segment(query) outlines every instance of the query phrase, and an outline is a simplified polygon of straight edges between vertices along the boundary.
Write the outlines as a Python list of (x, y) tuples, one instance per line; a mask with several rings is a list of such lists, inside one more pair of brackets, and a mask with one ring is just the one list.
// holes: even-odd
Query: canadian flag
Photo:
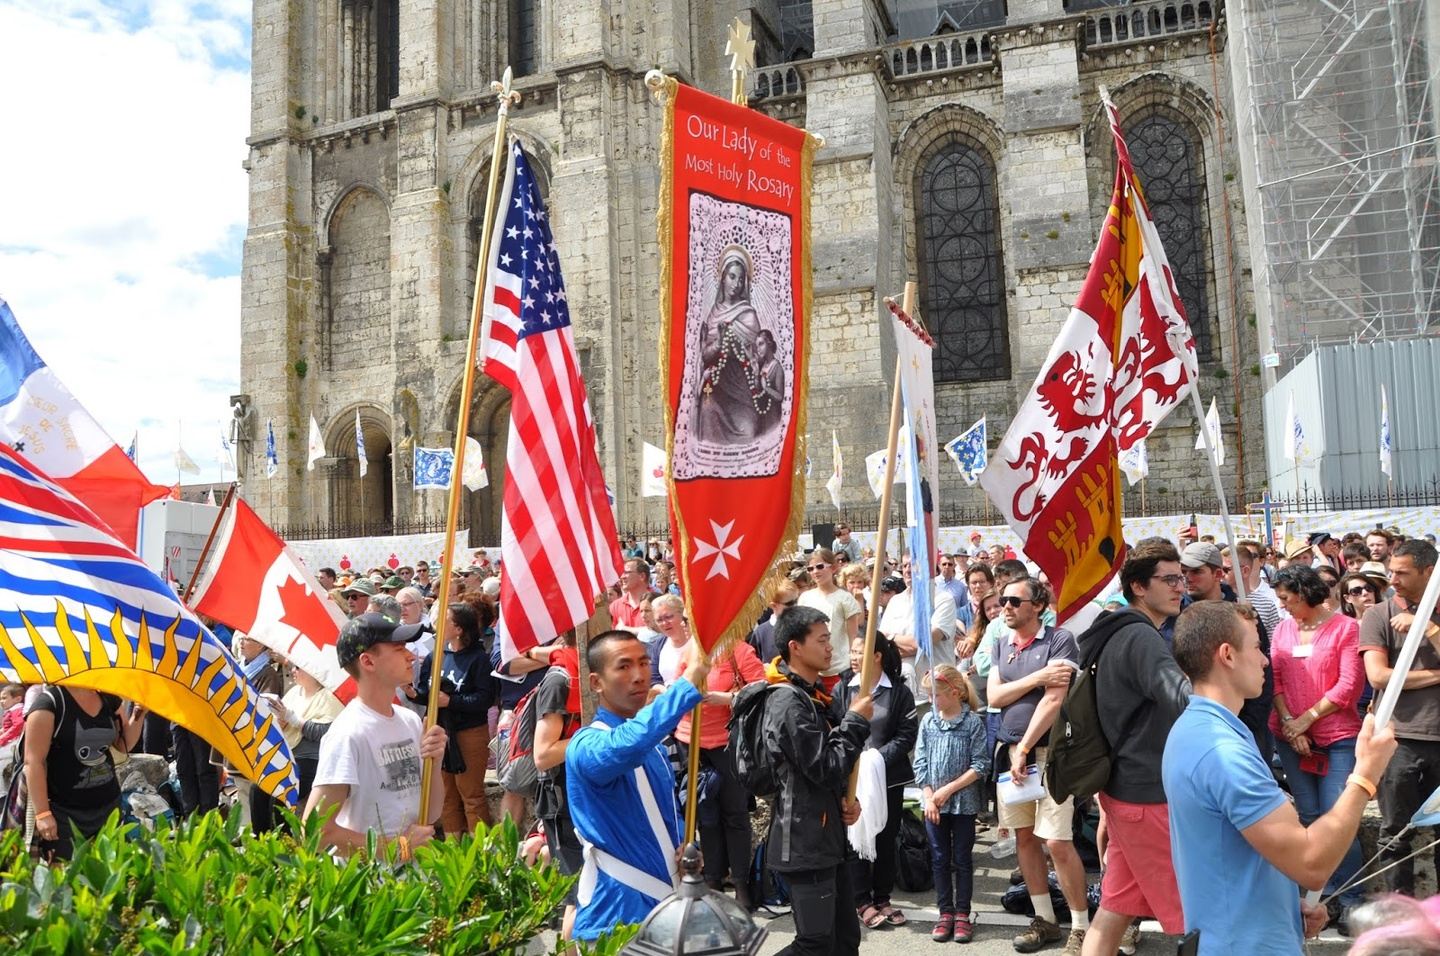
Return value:
[(347, 703), (355, 694), (354, 680), (338, 665), (335, 645), (345, 618), (300, 560), (242, 499), (236, 496), (217, 534), (215, 545), (189, 603), (193, 610), (242, 632), (292, 661)]

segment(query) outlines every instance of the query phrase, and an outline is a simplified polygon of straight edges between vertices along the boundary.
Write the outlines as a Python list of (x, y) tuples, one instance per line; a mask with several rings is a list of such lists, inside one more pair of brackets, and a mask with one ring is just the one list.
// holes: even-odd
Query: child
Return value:
[(23, 685), (11, 683), (0, 688), (0, 713), (4, 713), (0, 720), (0, 746), (4, 746), (18, 739), (24, 728), (24, 703), (25, 689)]
[(941, 664), (932, 668), (935, 708), (921, 719), (914, 758), (915, 781), (922, 789), (924, 811), (932, 852), (932, 863), (940, 918), (931, 935), (936, 942), (969, 942), (973, 937), (972, 890), (976, 814), (983, 808), (980, 784), (991, 768), (984, 721), (976, 712), (978, 698), (966, 678), (952, 665)]

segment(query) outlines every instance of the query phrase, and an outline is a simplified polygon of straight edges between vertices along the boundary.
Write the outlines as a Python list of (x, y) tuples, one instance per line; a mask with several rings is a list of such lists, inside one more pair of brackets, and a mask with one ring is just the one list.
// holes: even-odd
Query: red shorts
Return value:
[(1108, 840), (1101, 886), (1101, 904), (1104, 909), (1124, 916), (1156, 918), (1167, 935), (1178, 935), (1184, 933), (1184, 919), (1172, 859), (1167, 804), (1136, 804), (1117, 800), (1102, 793), (1098, 796), (1105, 815)]

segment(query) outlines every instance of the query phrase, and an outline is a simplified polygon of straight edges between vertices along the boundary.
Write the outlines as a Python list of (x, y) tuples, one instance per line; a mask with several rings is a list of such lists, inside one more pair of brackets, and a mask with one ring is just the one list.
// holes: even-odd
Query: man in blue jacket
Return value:
[(567, 796), (574, 829), (584, 848), (584, 861), (577, 890), (578, 906), (574, 929), (575, 939), (594, 940), (617, 925), (641, 922), (661, 899), (670, 894), (676, 882), (677, 850), (682, 837), (673, 774), (662, 743), (683, 716), (699, 704), (711, 664), (697, 639), (688, 642), (684, 675), (647, 706), (651, 683), (651, 665), (645, 644), (629, 631), (611, 630), (590, 639), (587, 651), (590, 686), (599, 699), (594, 722), (576, 732), (565, 750)]

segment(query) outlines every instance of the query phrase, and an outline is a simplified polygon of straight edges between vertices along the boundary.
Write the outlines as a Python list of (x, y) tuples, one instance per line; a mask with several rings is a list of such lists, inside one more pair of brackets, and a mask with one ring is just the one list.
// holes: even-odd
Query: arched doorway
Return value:
[(344, 413), (331, 425), (331, 434), (326, 443), (336, 463), (330, 487), (329, 512), (333, 523), (363, 534), (384, 534), (392, 527), (394, 519), (392, 444), (388, 428), (370, 411), (362, 409), (359, 416), (365, 446), (366, 474), (361, 478), (357, 453), (354, 410)]
[(508, 390), (482, 377), (480, 392), (472, 403), (468, 434), (480, 444), (490, 482), (489, 486), (477, 492), (467, 492), (465, 513), (469, 521), (471, 547), (499, 547), (501, 539), (501, 521), (508, 437), (510, 425), (511, 396)]

